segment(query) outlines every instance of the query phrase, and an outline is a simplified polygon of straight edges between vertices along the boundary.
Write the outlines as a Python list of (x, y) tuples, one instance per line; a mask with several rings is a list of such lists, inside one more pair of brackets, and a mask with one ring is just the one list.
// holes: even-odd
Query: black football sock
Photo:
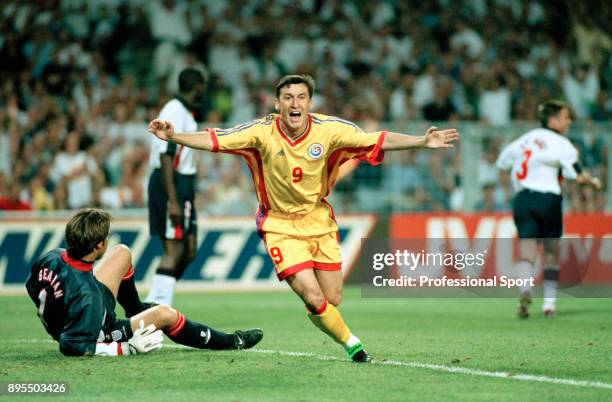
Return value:
[(176, 277), (175, 269), (171, 268), (162, 267), (161, 266), (157, 268), (156, 273), (157, 274), (164, 275), (177, 278)]
[(130, 317), (139, 313), (145, 309), (145, 308), (138, 295), (134, 280), (134, 270), (131, 266), (120, 284), (117, 297), (117, 300), (124, 309), (127, 317)]
[(169, 338), (175, 342), (183, 345), (201, 349), (205, 349), (222, 350), (235, 348), (235, 338), (233, 334), (228, 334), (214, 329), (202, 324), (186, 319), (184, 315), (179, 312), (179, 316), (176, 323), (171, 327), (164, 331)]

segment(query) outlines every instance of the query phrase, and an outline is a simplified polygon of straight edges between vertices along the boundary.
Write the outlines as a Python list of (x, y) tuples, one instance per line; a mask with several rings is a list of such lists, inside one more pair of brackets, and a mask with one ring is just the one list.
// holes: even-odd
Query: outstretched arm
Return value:
[(168, 121), (163, 121), (155, 118), (148, 126), (148, 131), (152, 133), (162, 140), (169, 141), (192, 148), (197, 149), (212, 151), (213, 147), (213, 142), (210, 134), (208, 130), (197, 132), (189, 133), (175, 132), (172, 124)]
[(436, 127), (430, 127), (427, 131), (424, 136), (416, 136), (401, 134), (399, 133), (387, 132), (382, 146), (382, 150), (400, 150), (426, 148), (450, 148), (454, 147), (453, 142), (459, 139), (459, 134), (456, 129), (452, 129), (440, 130)]
[(602, 188), (602, 184), (599, 178), (591, 176), (588, 172), (582, 171), (581, 173), (577, 175), (576, 180), (577, 183), (583, 185), (589, 185), (595, 188), (595, 190), (601, 190)]

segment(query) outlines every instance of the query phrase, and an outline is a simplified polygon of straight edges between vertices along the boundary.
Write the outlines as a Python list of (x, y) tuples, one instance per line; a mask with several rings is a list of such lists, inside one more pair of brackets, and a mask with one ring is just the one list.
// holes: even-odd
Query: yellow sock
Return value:
[(326, 307), (321, 314), (309, 314), (309, 317), (312, 323), (338, 343), (345, 347), (351, 335), (351, 332), (344, 322), (340, 313), (332, 304), (327, 303)]

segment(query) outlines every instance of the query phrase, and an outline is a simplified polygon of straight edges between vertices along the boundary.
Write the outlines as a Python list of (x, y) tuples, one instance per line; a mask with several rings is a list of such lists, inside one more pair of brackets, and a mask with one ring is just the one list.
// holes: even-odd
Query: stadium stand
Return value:
[[(7, 0), (0, 7), (0, 209), (54, 210), (96, 205), (109, 208), (142, 208), (146, 203), (148, 136), (146, 126), (173, 92), (178, 70), (190, 64), (208, 69), (212, 78), (198, 117), (208, 125), (228, 126), (272, 111), (274, 82), (287, 72), (309, 73), (317, 79), (316, 111), (359, 122), (363, 127), (421, 131), (433, 120), (445, 120), (477, 143), (445, 154), (391, 155), (381, 169), (362, 167), (338, 185), (334, 201), (340, 211), (371, 211), (371, 194), (384, 194), (386, 202), (376, 203), (375, 212), (456, 210), (509, 211), (510, 190), (508, 177), (496, 172), (492, 164), (501, 145), (524, 131), (521, 122), (534, 121), (535, 105), (550, 97), (564, 98), (571, 104), (579, 123), (569, 135), (580, 149), (585, 166), (607, 182), (612, 80), (612, 40), (609, 33), (610, 9), (603, 0), (591, 2), (556, 2), (554, 8), (539, 0), (366, 1), (305, 0), (297, 3), (281, 0), (238, 1), (208, 0), (102, 1), (29, 1)], [(246, 166), (205, 154), (201, 157), (199, 207), (210, 214), (250, 214), (255, 209)], [(569, 184), (568, 210), (582, 212), (603, 211), (607, 197)]]

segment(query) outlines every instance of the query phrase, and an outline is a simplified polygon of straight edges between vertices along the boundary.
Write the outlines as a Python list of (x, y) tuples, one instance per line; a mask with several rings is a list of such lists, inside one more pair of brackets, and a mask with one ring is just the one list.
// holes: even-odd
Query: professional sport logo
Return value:
[(308, 148), (308, 155), (313, 159), (318, 159), (323, 155), (324, 151), (324, 149), (322, 145), (318, 143), (312, 143)]

